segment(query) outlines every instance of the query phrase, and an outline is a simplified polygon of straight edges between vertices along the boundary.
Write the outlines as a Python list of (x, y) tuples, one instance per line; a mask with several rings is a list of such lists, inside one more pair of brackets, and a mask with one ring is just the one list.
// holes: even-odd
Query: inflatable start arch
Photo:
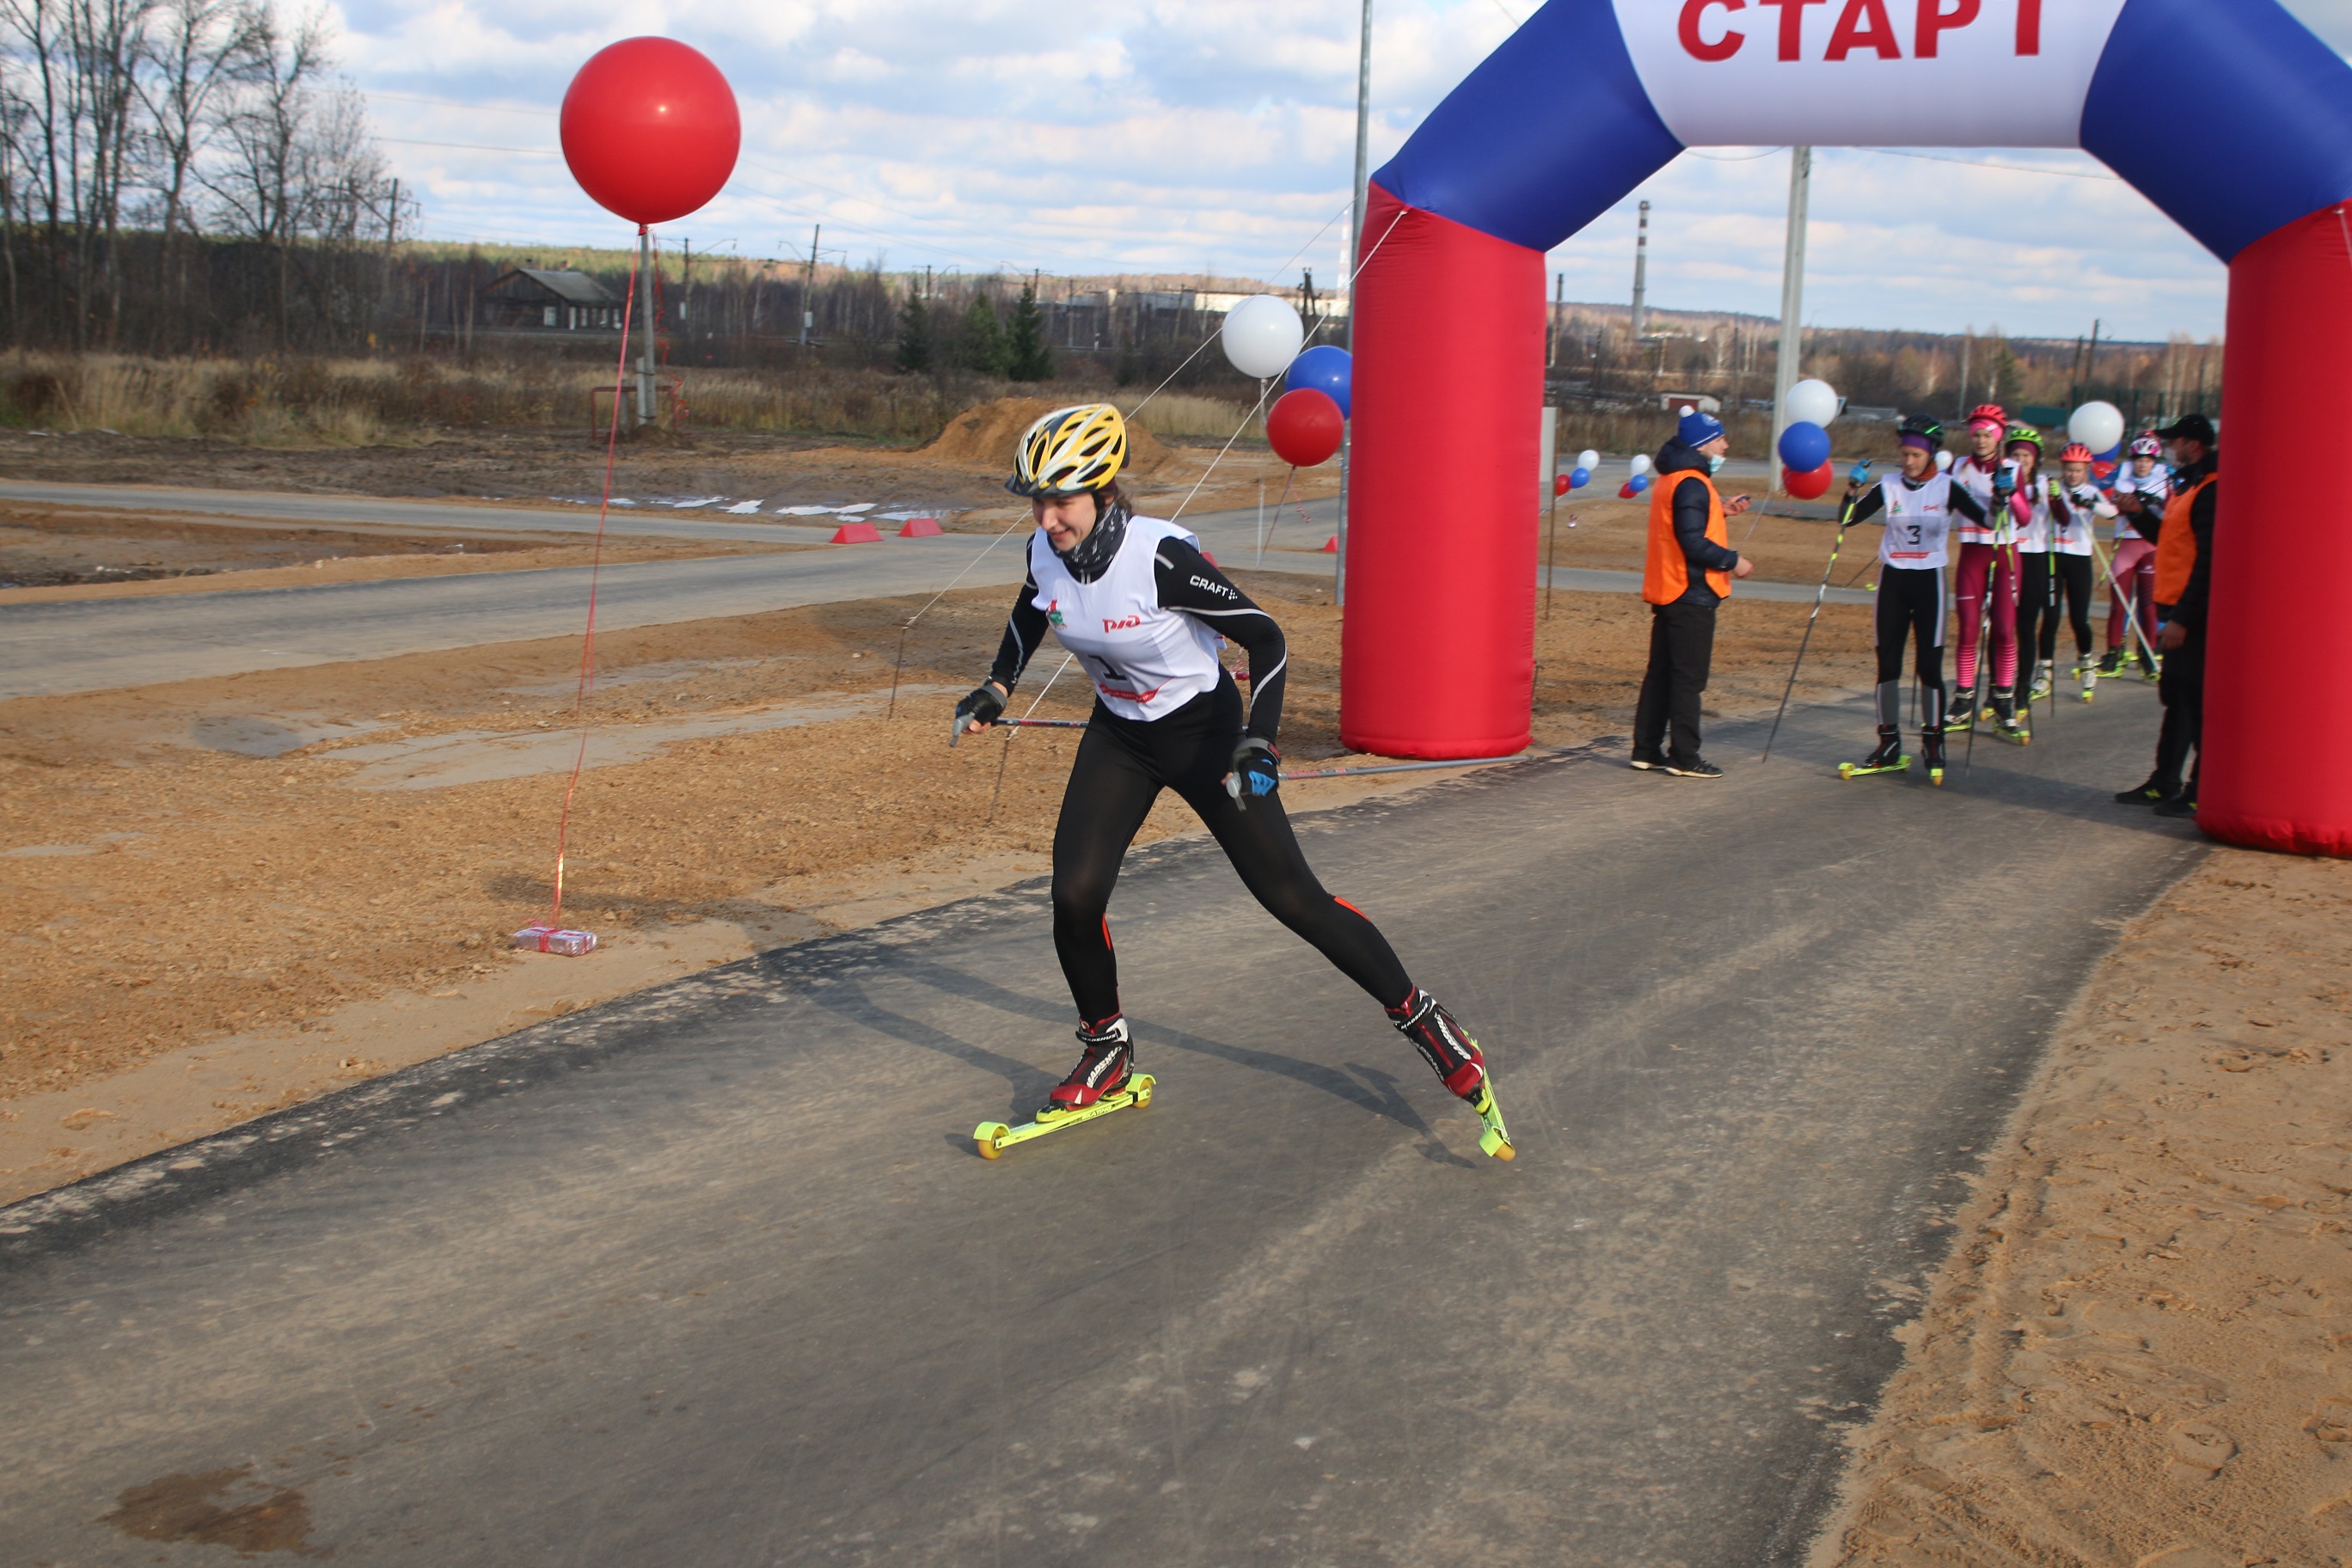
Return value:
[(2352, 855), (2352, 504), (2334, 479), (2352, 423), (2352, 68), (2271, 0), (1552, 0), (1441, 104), (1374, 181), (1359, 243), (1349, 598), (1343, 648), (1342, 737), (1355, 749), (1433, 758), (1500, 754), (1527, 744), (1531, 707), (1538, 438), (1545, 336), (1544, 256), (1690, 144), (2080, 146), (2101, 159), (2230, 266), (2223, 426), (2227, 447), (2214, 567), (2200, 825), (2243, 845)]

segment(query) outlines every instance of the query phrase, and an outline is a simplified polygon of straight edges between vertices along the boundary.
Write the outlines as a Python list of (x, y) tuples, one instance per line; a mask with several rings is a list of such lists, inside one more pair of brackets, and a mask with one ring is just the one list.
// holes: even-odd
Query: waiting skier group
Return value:
[[(1994, 736), (2021, 746), (2031, 742), (2033, 702), (2055, 698), (2061, 611), (2074, 633), (2075, 695), (2088, 702), (2100, 675), (2118, 675), (2131, 659), (2149, 680), (2161, 669), (2146, 585), (2138, 580), (2147, 546), (2136, 523), (2170, 500), (2170, 472), (2160, 464), (2161, 444), (2151, 433), (2132, 442), (2129, 467), (2114, 478), (2115, 499), (2093, 480), (2095, 454), (2078, 443), (2061, 450), (2057, 473), (2047, 473), (2042, 434), (1985, 404), (1969, 418), (1969, 449), (1955, 462), (1944, 454), (1944, 427), (1930, 416), (1909, 416), (1899, 427), (1900, 471), (1864, 489), (1859, 473), (1845, 493), (1846, 523), (1883, 518), (1876, 622), (1878, 747), (1864, 761), (1842, 767), (1843, 776), (1905, 770), (1910, 764), (1900, 742), (1902, 656), (1906, 639), (1914, 646), (1923, 763), (1935, 783), (1943, 780), (1946, 735), (1990, 721)], [(2110, 569), (2108, 644), (2104, 658), (2094, 659), (2090, 607), (2095, 558), (2105, 558), (2096, 533), (2101, 521), (2112, 523), (2117, 545), (2141, 545), (2120, 580)], [(1943, 681), (1947, 569), (1958, 623), (1953, 700)]]
[[(2145, 679), (2164, 681), (2166, 724), (2151, 779), (2116, 799), (2151, 805), (2166, 816), (2193, 815), (2196, 780), (2182, 771), (2200, 729), (2202, 673), (2200, 541), (2210, 532), (2217, 465), (2212, 425), (2198, 415), (2132, 440), (2124, 464), (2102, 475), (2096, 455), (2078, 442), (2063, 447), (2051, 472), (2043, 434), (1988, 403), (1969, 416), (1967, 450), (1955, 460), (1937, 418), (1913, 414), (1898, 426), (1899, 471), (1866, 484), (1869, 463), (1857, 464), (1845, 493), (1840, 526), (1881, 521), (1875, 609), (1877, 747), (1863, 761), (1840, 765), (1843, 778), (1906, 771), (1914, 760), (1901, 745), (1903, 665), (1909, 651), (1922, 763), (1933, 783), (1943, 783), (1948, 736), (1984, 727), (2004, 742), (2031, 743), (2033, 703), (2058, 697), (2061, 619), (2073, 633), (2074, 696), (2090, 702), (2098, 680), (2135, 667)], [(1657, 458), (1644, 591), (1654, 608), (1652, 658), (1635, 718), (1632, 766), (1689, 777), (1720, 776), (1698, 753), (1698, 693), (1705, 689), (1716, 607), (1749, 564), (1729, 548), (1725, 521), (1745, 500), (1724, 501), (1712, 479), (1728, 445), (1719, 421), (1686, 406), (1675, 437)], [(2101, 577), (2109, 595), (2104, 654), (2095, 657), (2090, 601)], [(1952, 684), (1944, 676), (1948, 626), (1956, 647)], [(2178, 653), (2176, 675), (2164, 677), (2166, 653)]]

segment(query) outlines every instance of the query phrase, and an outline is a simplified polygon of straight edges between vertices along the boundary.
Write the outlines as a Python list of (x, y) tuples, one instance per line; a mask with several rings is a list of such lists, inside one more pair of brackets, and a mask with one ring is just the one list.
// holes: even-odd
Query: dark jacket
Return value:
[(1706, 584), (1706, 572), (1732, 572), (1739, 561), (1738, 552), (1716, 543), (1706, 536), (1711, 511), (1706, 486), (1686, 483), (1676, 476), (1695, 473), (1704, 477), (1709, 470), (1707, 457), (1678, 439), (1670, 439), (1655, 457), (1654, 484), (1673, 487), (1673, 524), (1687, 564), (1690, 585), (1676, 603), (1713, 605), (1722, 598)]

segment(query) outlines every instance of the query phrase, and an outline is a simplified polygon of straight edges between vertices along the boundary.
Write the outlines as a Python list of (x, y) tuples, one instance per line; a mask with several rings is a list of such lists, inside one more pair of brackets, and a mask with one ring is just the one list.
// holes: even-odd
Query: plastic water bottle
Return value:
[(582, 930), (552, 927), (545, 922), (534, 922), (516, 931), (511, 942), (515, 949), (567, 956), (582, 956), (591, 952), (598, 945), (595, 933)]

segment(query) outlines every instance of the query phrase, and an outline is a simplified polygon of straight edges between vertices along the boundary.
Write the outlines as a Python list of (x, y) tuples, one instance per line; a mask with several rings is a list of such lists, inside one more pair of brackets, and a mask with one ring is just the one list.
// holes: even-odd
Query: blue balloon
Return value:
[(1591, 477), (1590, 470), (1579, 466), (1571, 471), (1569, 477), (1571, 489), (1580, 489), (1589, 484)]
[(1633, 477), (1630, 482), (1631, 488), (1637, 493), (1644, 491), (1650, 487), (1650, 477), (1645, 474)]
[(1780, 435), (1777, 448), (1782, 462), (1792, 472), (1802, 474), (1817, 471), (1831, 459), (1831, 439), (1825, 429), (1818, 424), (1800, 421), (1788, 426)]
[(1284, 378), (1286, 391), (1311, 388), (1324, 392), (1338, 404), (1344, 419), (1350, 414), (1351, 359), (1346, 349), (1326, 344), (1308, 348), (1294, 358)]

